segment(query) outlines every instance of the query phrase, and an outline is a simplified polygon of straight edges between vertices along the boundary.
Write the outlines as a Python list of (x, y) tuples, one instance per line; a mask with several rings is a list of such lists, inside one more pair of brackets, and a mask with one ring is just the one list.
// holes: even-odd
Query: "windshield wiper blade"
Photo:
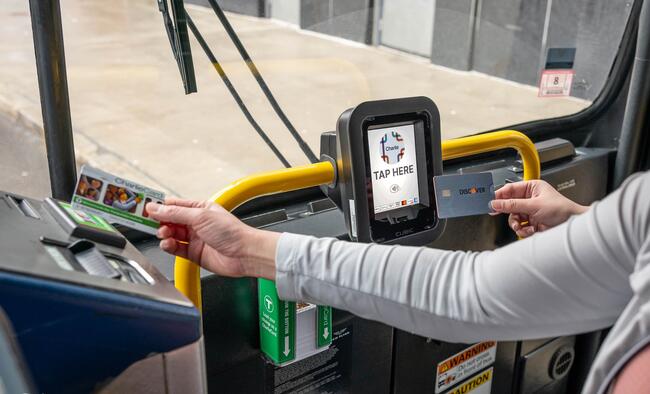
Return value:
[(184, 7), (183, 0), (171, 0), (173, 21), (170, 15), (167, 0), (157, 0), (159, 10), (162, 14), (164, 25), (174, 57), (177, 63), (184, 87), (185, 93), (188, 94), (196, 92), (197, 88), (187, 28), (186, 15)]

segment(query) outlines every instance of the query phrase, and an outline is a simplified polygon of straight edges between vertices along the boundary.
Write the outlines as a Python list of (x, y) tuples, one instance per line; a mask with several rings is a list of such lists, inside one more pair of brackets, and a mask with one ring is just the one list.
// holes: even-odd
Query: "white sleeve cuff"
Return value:
[(308, 241), (310, 237), (291, 233), (283, 233), (279, 238), (275, 256), (276, 266), (276, 286), (279, 298), (283, 300), (290, 301), (297, 300), (298, 296), (296, 274), (295, 270), (297, 266), (296, 255), (301, 245)]

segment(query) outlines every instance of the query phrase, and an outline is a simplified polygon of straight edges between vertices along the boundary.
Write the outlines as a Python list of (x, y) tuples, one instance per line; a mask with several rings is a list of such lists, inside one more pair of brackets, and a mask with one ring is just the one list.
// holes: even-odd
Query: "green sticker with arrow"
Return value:
[(332, 341), (332, 331), (331, 327), (332, 323), (331, 312), (332, 314), (332, 308), (328, 306), (318, 306), (317, 311), (317, 347), (322, 347), (330, 345)]

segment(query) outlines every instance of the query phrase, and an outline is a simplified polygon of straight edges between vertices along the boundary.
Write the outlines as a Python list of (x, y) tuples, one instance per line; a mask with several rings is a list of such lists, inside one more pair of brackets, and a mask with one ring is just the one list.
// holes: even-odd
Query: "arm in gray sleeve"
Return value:
[(639, 249), (647, 236), (650, 223), (650, 174), (644, 174), (633, 179), (582, 215), (574, 217), (558, 227), (493, 251), (480, 252), (445, 251), (431, 248), (361, 244), (284, 233), (280, 238), (276, 258), (276, 279), (279, 297), (289, 300), (301, 300), (347, 310), (365, 318), (381, 321), (407, 331), (450, 342), (473, 342), (487, 339), (500, 340), (525, 339), (565, 335), (607, 327), (615, 321), (632, 296), (629, 280)]

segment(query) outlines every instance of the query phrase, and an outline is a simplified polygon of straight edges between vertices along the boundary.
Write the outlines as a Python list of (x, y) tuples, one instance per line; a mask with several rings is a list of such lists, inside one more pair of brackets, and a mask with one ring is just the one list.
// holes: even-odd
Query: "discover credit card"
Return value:
[(481, 173), (459, 174), (438, 176), (434, 177), (434, 185), (437, 209), (439, 218), (450, 218), (486, 214), (492, 212), (490, 203), (495, 197), (495, 191), (492, 173), (488, 172)]

